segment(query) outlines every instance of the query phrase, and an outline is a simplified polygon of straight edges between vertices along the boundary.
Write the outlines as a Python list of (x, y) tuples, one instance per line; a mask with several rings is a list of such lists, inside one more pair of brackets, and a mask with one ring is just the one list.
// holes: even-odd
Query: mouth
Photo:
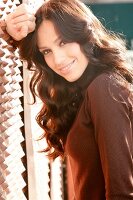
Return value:
[(72, 62), (65, 66), (61, 68), (60, 67), (60, 71), (62, 74), (66, 74), (69, 73), (72, 67), (72, 66), (75, 62), (75, 60), (72, 61)]

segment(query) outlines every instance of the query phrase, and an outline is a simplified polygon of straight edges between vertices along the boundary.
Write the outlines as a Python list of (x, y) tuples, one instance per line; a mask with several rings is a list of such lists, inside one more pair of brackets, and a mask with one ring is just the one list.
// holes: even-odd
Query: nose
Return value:
[(56, 50), (56, 53), (55, 51), (53, 55), (54, 57), (54, 62), (57, 67), (58, 67), (62, 66), (65, 61), (66, 55), (64, 51), (62, 50)]

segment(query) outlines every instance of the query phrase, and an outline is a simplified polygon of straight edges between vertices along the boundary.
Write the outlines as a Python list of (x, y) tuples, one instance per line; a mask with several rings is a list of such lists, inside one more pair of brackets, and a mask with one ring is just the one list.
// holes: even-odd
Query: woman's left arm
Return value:
[(133, 199), (133, 96), (129, 98), (128, 91), (124, 87), (119, 84), (115, 79), (108, 76), (104, 74), (99, 76), (93, 81), (88, 90), (88, 96), (89, 108), (94, 126), (95, 131), (95, 135), (96, 141), (98, 145), (101, 162), (105, 181), (106, 196), (106, 200), (128, 200)]

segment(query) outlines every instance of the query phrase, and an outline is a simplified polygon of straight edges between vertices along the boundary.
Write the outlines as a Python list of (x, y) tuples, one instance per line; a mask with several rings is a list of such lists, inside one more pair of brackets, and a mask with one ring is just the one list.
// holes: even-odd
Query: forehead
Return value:
[(59, 38), (59, 34), (53, 22), (49, 20), (43, 20), (38, 30), (37, 35), (37, 43), (39, 47), (42, 46), (48, 46), (52, 43), (58, 38)]

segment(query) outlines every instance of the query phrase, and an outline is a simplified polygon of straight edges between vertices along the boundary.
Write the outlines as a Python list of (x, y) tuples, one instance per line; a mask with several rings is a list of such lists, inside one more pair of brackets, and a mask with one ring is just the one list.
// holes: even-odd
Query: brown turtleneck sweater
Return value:
[(65, 148), (68, 156), (68, 161), (70, 165), (72, 174), (74, 191), (73, 192), (73, 200), (128, 200), (133, 199), (133, 93), (129, 94), (127, 90), (115, 79), (113, 74), (108, 74), (103, 73), (93, 80), (93, 82), (88, 86), (85, 97), (78, 114), (68, 136)]

